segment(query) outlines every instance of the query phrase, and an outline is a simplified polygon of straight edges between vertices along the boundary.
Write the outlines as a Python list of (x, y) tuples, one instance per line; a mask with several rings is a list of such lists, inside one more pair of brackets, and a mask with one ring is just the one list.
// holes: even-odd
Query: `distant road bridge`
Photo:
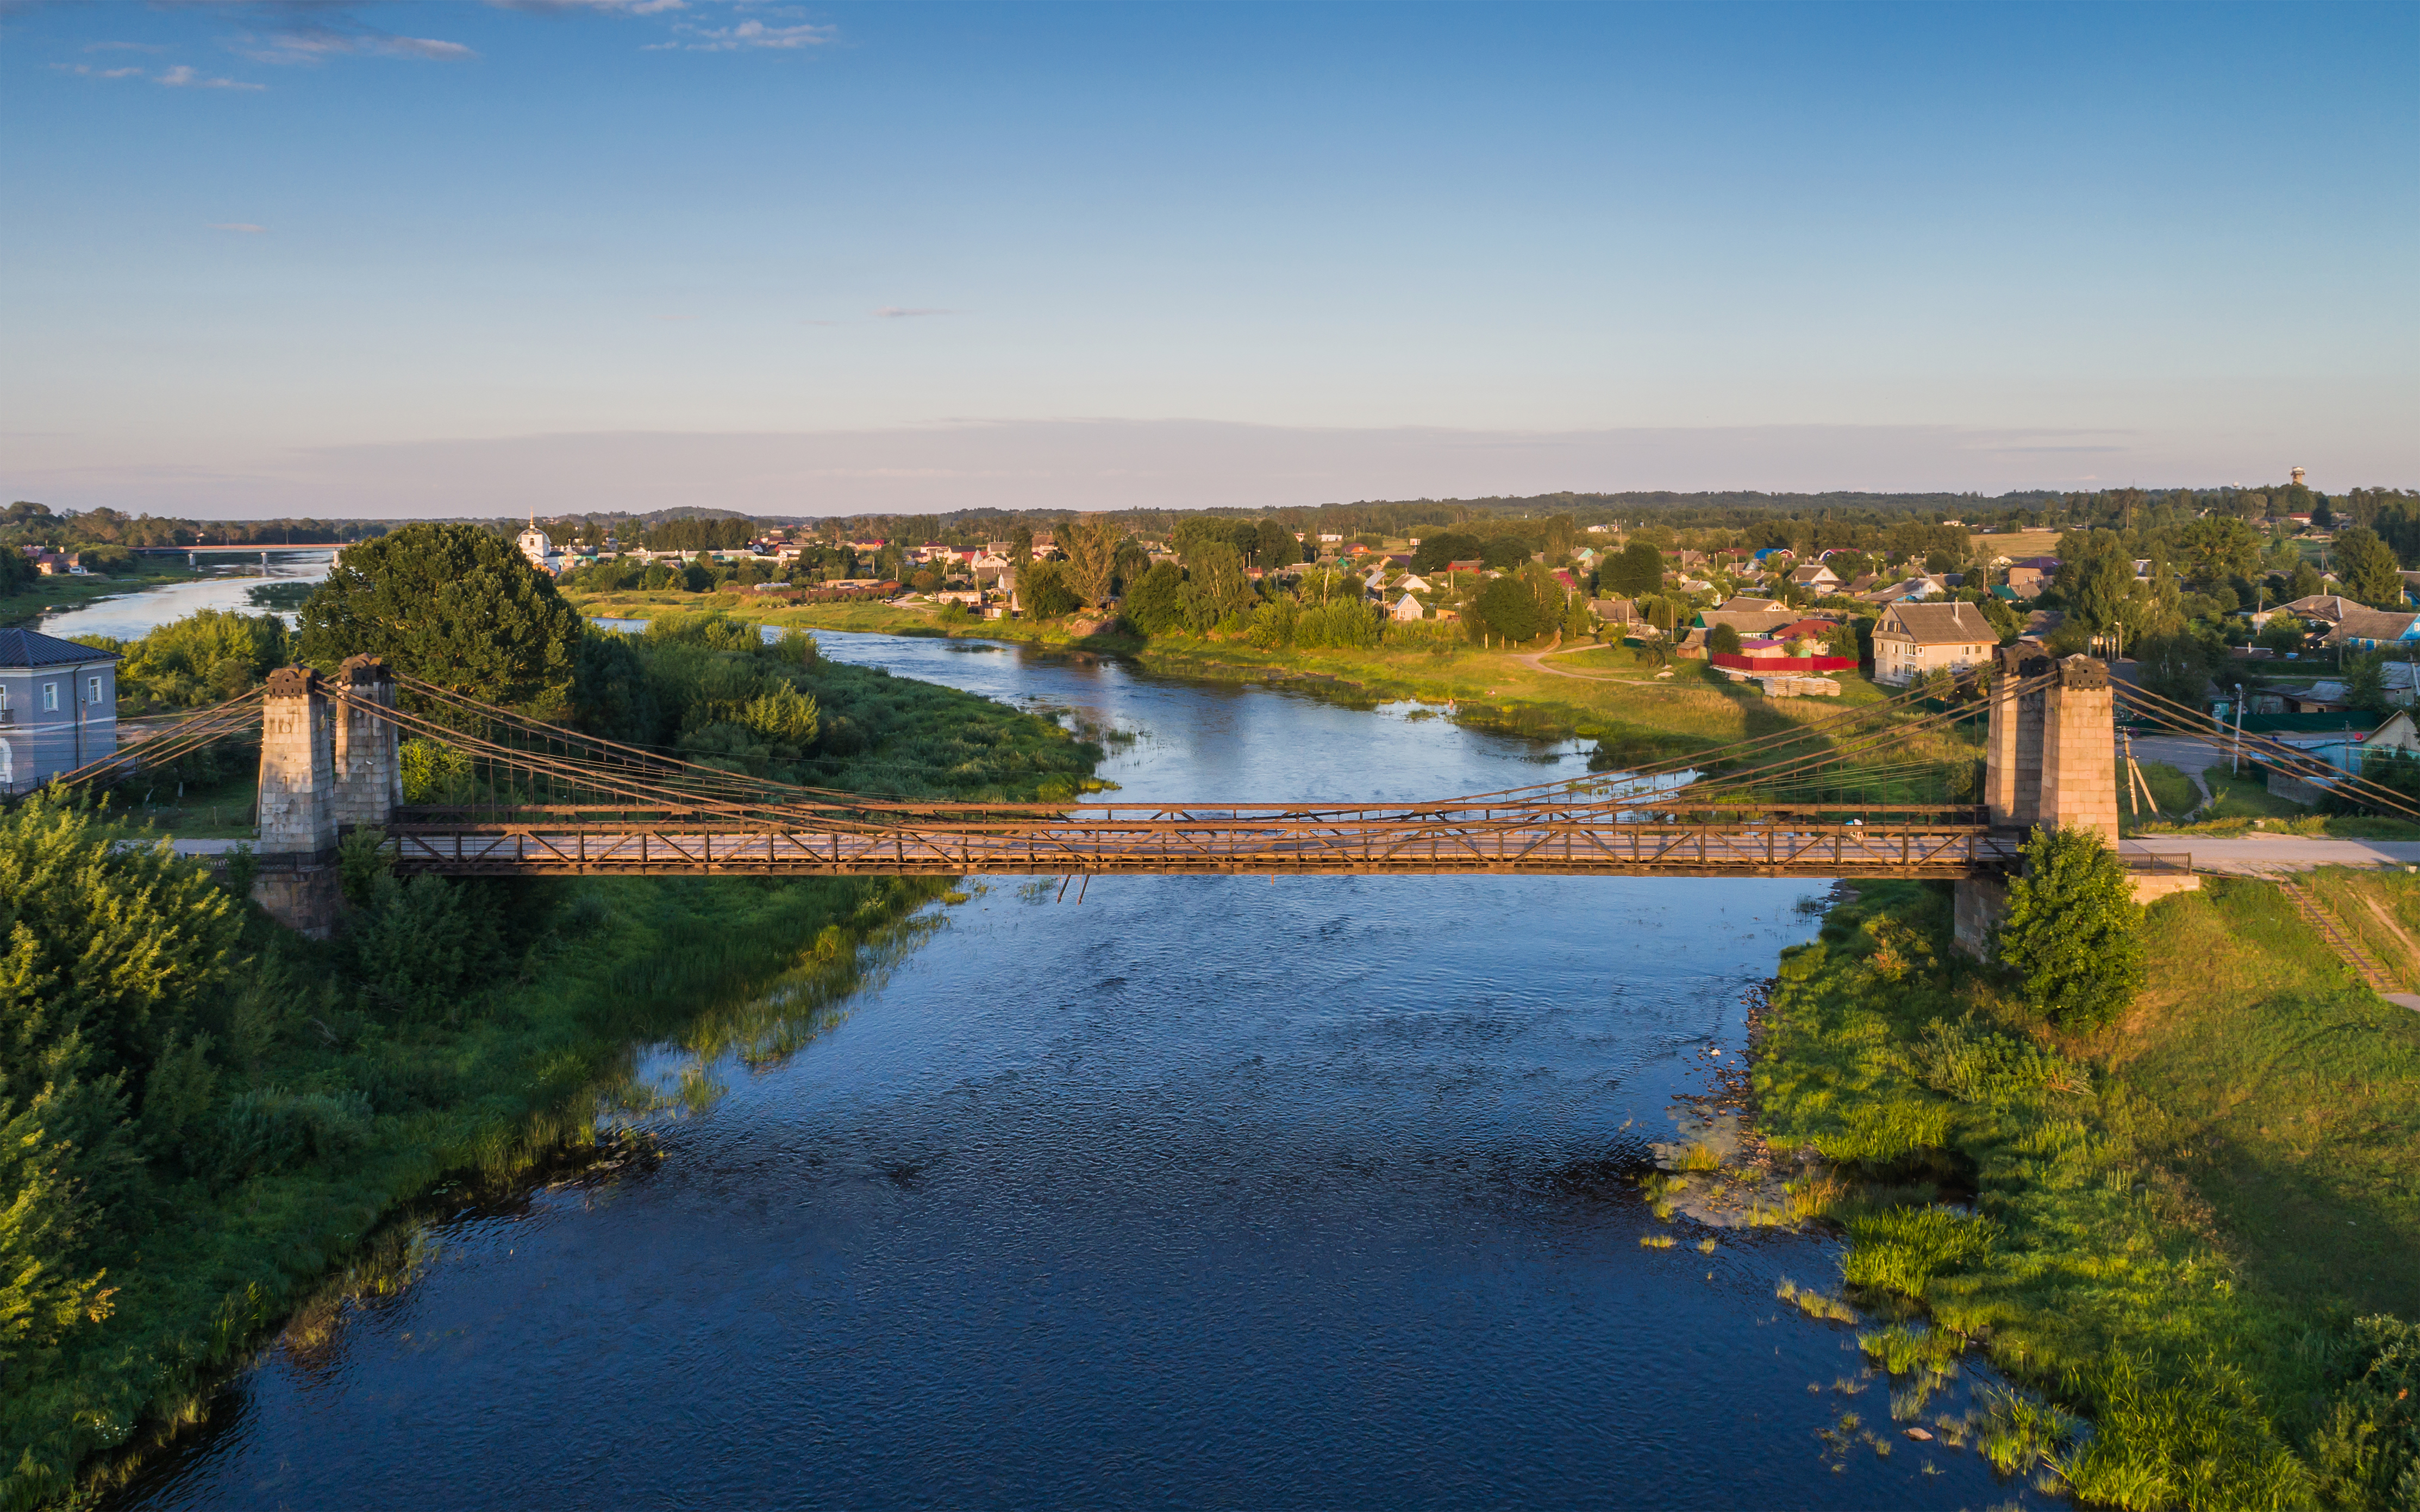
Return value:
[[(295, 927), (324, 933), (338, 915), (334, 857), (341, 834), (376, 826), (397, 871), (464, 876), (598, 874), (1484, 874), (1935, 878), (1961, 882), (1961, 933), (1982, 925), (2032, 826), (2082, 825), (2116, 846), (2120, 787), (2113, 724), (2119, 701), (2216, 743), (2208, 717), (2112, 682), (2103, 663), (2014, 647), (2000, 652), (1983, 702), (1929, 707), (1915, 692), (1642, 769), (1425, 803), (905, 803), (751, 779), (527, 718), (354, 657), (331, 680), (301, 667), (279, 670), (259, 688), (70, 775), (70, 782), (111, 781), (256, 726), (261, 731), (258, 898)], [(1826, 773), (1853, 776), (1898, 754), (1911, 736), (1980, 716), (1988, 718), (1982, 804), (1800, 802), (1783, 796)], [(466, 757), (468, 803), (439, 807), (403, 803), (399, 745), (405, 736), (435, 740)], [(2366, 787), (2302, 751), (2233, 736), (2264, 763)], [(2192, 885), (2190, 859), (2144, 857), (2151, 891)]]

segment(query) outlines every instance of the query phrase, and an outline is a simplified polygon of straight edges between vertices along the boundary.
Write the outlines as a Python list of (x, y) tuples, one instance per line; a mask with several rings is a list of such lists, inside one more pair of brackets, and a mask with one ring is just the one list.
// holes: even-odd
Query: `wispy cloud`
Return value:
[(85, 77), (103, 79), (118, 79), (143, 75), (146, 69), (139, 66), (112, 69), (97, 69), (87, 65), (53, 63), (51, 67), (56, 70)]
[(360, 30), (342, 30), (320, 24), (306, 24), (273, 33), (259, 41), (238, 45), (235, 51), (256, 61), (279, 65), (316, 64), (333, 56), (355, 55), (408, 57), (438, 61), (467, 61), (479, 56), (473, 49), (456, 42)]
[(489, 4), (498, 8), (535, 12), (597, 12), (640, 15), (659, 14), (685, 8), (685, 0), (488, 0)]
[(265, 227), (257, 224), (244, 223), (211, 223), (207, 224), (208, 229), (224, 232), (255, 235), (265, 233)]
[(201, 76), (192, 66), (177, 65), (158, 75), (156, 82), (166, 86), (256, 91), (268, 87), (256, 83), (241, 82), (221, 77)]
[(893, 319), (949, 315), (960, 312), (945, 308), (885, 306), (875, 310), (871, 313), (876, 318)]
[(771, 27), (752, 19), (728, 27), (711, 28), (682, 23), (675, 26), (681, 39), (654, 45), (649, 50), (722, 51), (759, 50), (791, 50), (829, 44), (837, 39), (837, 26), (808, 23)]

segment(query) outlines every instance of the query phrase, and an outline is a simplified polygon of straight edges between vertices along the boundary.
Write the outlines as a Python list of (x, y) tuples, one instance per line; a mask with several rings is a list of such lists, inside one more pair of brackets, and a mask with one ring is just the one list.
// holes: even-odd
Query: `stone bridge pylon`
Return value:
[[(1990, 823), (1996, 828), (2082, 826), (2097, 833), (2114, 849), (2118, 841), (2118, 797), (2115, 759), (2114, 697), (2108, 666), (2083, 654), (2059, 659), (2031, 648), (2009, 647), (1997, 651), (1990, 700), (1984, 790)], [(2055, 671), (2056, 681), (2033, 691), (2017, 693), (2018, 683)]]
[(258, 795), (259, 847), (252, 895), (272, 916), (314, 939), (332, 933), (342, 907), (335, 854), (341, 832), (354, 827), (385, 825), (402, 796), (396, 726), (370, 710), (395, 707), (395, 684), (380, 658), (357, 656), (345, 661), (333, 684), (306, 667), (286, 667), (270, 673), (265, 692)]
[[(2113, 850), (2119, 842), (2114, 692), (2108, 665), (2083, 654), (2059, 659), (2031, 647), (2003, 647), (1996, 654), (1989, 707), (1983, 796), (1993, 828), (2028, 832), (2035, 827), (2080, 827), (2095, 833)], [(1955, 943), (1967, 954), (1987, 958), (2008, 902), (2005, 884), (1988, 876), (1955, 884)], [(2188, 871), (2135, 875), (2134, 889), (2138, 903), (2198, 887), (2198, 879)], [(2055, 672), (2056, 679), (2030, 691), (2017, 692), (2020, 683)]]

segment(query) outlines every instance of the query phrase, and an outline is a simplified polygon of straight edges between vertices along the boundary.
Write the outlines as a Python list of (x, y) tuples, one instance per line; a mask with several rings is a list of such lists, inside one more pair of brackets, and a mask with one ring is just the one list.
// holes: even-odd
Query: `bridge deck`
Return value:
[(1368, 824), (1140, 824), (1112, 822), (827, 830), (673, 823), (606, 829), (548, 825), (400, 824), (389, 831), (388, 849), (398, 872), (465, 875), (733, 873), (749, 874), (1457, 874), (1886, 877), (1955, 878), (2007, 872), (2016, 859), (2020, 839), (1976, 825), (1717, 825), (1640, 823)]

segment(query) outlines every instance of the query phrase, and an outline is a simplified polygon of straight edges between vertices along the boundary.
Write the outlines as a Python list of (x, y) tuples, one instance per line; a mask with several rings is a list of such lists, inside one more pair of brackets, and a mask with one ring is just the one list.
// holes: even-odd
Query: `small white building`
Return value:
[(531, 564), (542, 571), (553, 571), (549, 560), (557, 554), (550, 537), (535, 526), (533, 516), (528, 528), (516, 538), (516, 547)]
[(1425, 618), (1426, 610), (1423, 605), (1409, 593), (1404, 593), (1390, 610), (1390, 617), (1399, 622), (1417, 622)]

